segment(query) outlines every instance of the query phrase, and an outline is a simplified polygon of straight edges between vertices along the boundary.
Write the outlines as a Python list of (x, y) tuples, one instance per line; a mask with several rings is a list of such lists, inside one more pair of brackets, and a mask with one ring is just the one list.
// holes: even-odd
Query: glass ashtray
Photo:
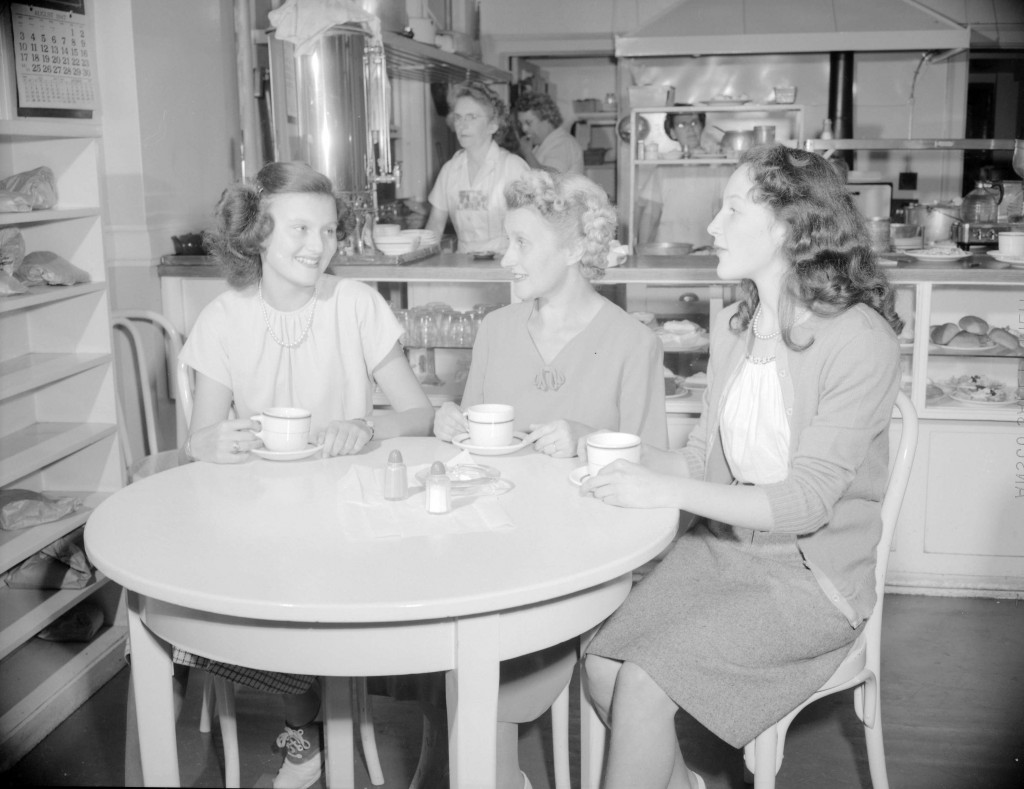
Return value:
[[(451, 491), (453, 495), (496, 495), (506, 492), (514, 487), (513, 483), (507, 480), (500, 479), (500, 471), (494, 467), (474, 464), (459, 464), (445, 468), (451, 484)], [(425, 486), (429, 468), (423, 468), (415, 475), (418, 482)]]

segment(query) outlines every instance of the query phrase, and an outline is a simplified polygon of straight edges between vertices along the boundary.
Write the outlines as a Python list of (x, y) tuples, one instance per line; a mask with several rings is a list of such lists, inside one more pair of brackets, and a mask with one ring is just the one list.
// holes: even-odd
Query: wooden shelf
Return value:
[[(51, 642), (35, 639), (27, 643), (10, 655), (2, 664), (6, 679), (0, 685), (0, 772), (7, 770), (28, 752), (40, 739), (51, 731), (124, 666), (124, 645), (127, 634), (126, 626), (107, 626), (89, 643)], [(18, 677), (18, 682), (10, 681), (9, 677)]]
[(50, 492), (54, 496), (72, 496), (82, 500), (82, 507), (59, 520), (14, 531), (0, 531), (0, 572), (4, 572), (58, 539), (84, 525), (88, 517), (98, 504), (110, 494), (102, 493), (66, 492), (57, 493)]
[(93, 582), (81, 589), (63, 589), (59, 590), (3, 588), (0, 592), (0, 658), (4, 658), (70, 609), (108, 583), (108, 579), (97, 571)]
[(30, 287), (28, 293), (7, 296), (0, 299), (0, 314), (8, 313), (79, 297), (92, 293), (103, 292), (106, 288), (106, 284), (101, 281), (68, 286), (56, 286), (42, 285)]
[(15, 396), (63, 379), (110, 362), (113, 357), (108, 353), (74, 354), (46, 353), (29, 353), (0, 363), (0, 400)]
[(6, 485), (103, 439), (116, 433), (116, 424), (44, 422), (35, 424), (6, 436), (0, 449), (0, 486)]
[(35, 140), (49, 138), (100, 138), (102, 134), (102, 128), (100, 122), (69, 119), (49, 119), (41, 118), (35, 119), (28, 118), (24, 119), (10, 119), (0, 120), (0, 137), (9, 138), (21, 138)]
[(0, 227), (7, 226), (17, 226), (47, 222), (59, 221), (87, 217), (96, 217), (100, 215), (99, 207), (85, 206), (83, 207), (66, 207), (42, 210), (36, 210), (25, 212), (18, 212), (0, 213)]

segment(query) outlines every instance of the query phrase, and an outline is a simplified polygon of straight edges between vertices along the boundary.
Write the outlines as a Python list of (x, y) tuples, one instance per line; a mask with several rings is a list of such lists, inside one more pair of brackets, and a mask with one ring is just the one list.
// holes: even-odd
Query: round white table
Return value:
[(580, 494), (567, 476), (580, 461), (551, 459), (527, 448), (508, 456), (475, 458), (515, 484), (514, 490), (486, 501), (455, 499), (456, 511), (406, 529), (395, 516), (423, 504), (423, 490), (413, 490), (410, 501), (392, 504), (353, 495), (357, 465), (381, 470), (391, 449), (401, 449), (408, 467), (457, 455), (456, 448), (432, 438), (398, 438), (370, 444), (371, 451), (348, 457), (281, 462), (256, 459), (240, 465), (190, 464), (150, 477), (118, 491), (97, 508), (86, 526), (86, 550), (97, 568), (127, 589), (129, 630), (145, 784), (179, 785), (172, 705), (170, 643), (215, 660), (262, 669), (323, 676), (327, 785), (350, 787), (355, 781), (347, 678), (446, 671), (452, 787), (494, 787), (499, 662), (565, 641), (595, 627), (620, 605), (630, 589), (631, 571), (658, 554), (675, 536), (678, 511), (617, 509)]

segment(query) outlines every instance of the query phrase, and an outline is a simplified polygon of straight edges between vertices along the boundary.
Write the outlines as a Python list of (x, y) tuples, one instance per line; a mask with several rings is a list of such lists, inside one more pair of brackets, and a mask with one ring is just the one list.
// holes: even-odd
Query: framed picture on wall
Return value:
[(95, 54), (91, 20), (87, 15), (86, 0), (40, 0), (32, 3), (11, 3), (9, 24), (10, 44), (15, 74), (17, 115), (23, 117), (64, 117), (91, 119), (98, 106)]

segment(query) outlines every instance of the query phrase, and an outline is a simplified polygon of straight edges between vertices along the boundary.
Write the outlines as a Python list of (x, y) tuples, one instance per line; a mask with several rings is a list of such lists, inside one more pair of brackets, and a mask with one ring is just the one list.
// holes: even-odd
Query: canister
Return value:
[(890, 219), (887, 217), (871, 217), (866, 220), (866, 225), (872, 250), (876, 252), (884, 252), (889, 250), (890, 246)]
[(754, 130), (755, 144), (765, 144), (775, 142), (775, 125), (755, 125)]

